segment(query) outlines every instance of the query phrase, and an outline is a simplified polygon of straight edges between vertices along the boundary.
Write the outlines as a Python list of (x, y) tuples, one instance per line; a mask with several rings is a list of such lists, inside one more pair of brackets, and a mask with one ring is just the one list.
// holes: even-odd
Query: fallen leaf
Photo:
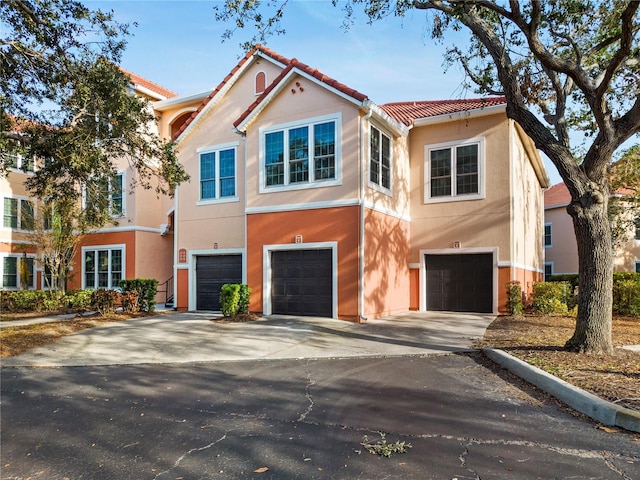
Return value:
[(263, 473), (269, 470), (269, 468), (267, 467), (261, 467), (255, 470), (254, 469), (254, 473)]
[(597, 428), (604, 431), (608, 433), (619, 433), (620, 431), (619, 429), (612, 427), (605, 426), (601, 425), (602, 426), (595, 427)]

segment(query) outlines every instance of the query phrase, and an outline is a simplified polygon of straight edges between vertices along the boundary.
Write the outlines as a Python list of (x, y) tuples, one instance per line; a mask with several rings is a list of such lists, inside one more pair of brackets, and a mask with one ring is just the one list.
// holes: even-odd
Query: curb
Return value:
[(604, 400), (594, 395), (564, 381), (501, 350), (490, 348), (483, 348), (482, 352), (490, 359), (501, 366), (556, 398), (576, 410), (608, 426), (620, 427), (630, 431), (640, 433), (640, 412), (626, 408)]

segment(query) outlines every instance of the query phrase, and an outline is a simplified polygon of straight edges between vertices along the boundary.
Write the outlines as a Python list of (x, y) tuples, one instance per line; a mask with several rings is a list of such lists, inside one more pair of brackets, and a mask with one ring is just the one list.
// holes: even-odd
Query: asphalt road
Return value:
[[(640, 479), (640, 437), (629, 433), (604, 431), (588, 419), (577, 417), (485, 361), (477, 352), (447, 355), (226, 361), (181, 364), (39, 368), (14, 367), (1, 369), (2, 430), (1, 447), (1, 479), (155, 479), (459, 479)], [(407, 453), (385, 458), (369, 454), (361, 444), (365, 435), (375, 442), (381, 431), (389, 443), (408, 441), (412, 446)]]

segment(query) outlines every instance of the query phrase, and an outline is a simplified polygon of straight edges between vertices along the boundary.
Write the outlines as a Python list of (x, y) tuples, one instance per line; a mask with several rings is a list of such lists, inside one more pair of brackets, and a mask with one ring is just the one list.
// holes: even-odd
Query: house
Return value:
[[(171, 278), (173, 274), (173, 199), (167, 196), (158, 197), (155, 191), (143, 188), (139, 183), (136, 171), (123, 159), (117, 164), (118, 174), (108, 187), (109, 205), (113, 219), (112, 223), (83, 237), (76, 253), (67, 285), (68, 289), (91, 288), (115, 288), (121, 278), (154, 278), (163, 284), (156, 300), (162, 303), (171, 292)], [(3, 223), (0, 232), (0, 259), (2, 263), (3, 279), (2, 288), (8, 290), (26, 288), (45, 289), (51, 283), (44, 280), (45, 272), (35, 261), (36, 246), (30, 233), (33, 229), (32, 223), (43, 218), (23, 183), (40, 165), (39, 160), (9, 153), (8, 175), (0, 180), (0, 190), (4, 211)], [(131, 72), (123, 71), (131, 78), (132, 93), (148, 98), (152, 102), (159, 103), (168, 98), (177, 98), (176, 94)], [(176, 101), (179, 106), (176, 111), (155, 111), (158, 117), (157, 132), (166, 139), (171, 136), (170, 128), (180, 122), (180, 109), (185, 106)], [(191, 103), (201, 103), (202, 97), (196, 97)], [(26, 262), (26, 270), (21, 267), (21, 262)]]
[[(578, 273), (578, 254), (575, 234), (572, 220), (566, 209), (571, 201), (571, 196), (565, 184), (559, 183), (548, 189), (544, 195), (544, 229), (543, 242), (545, 254), (545, 277), (555, 274), (563, 274)], [(613, 254), (613, 263), (614, 271), (631, 271), (640, 272), (640, 216), (629, 222), (629, 232), (616, 247)]]
[[(525, 288), (542, 279), (544, 255), (539, 240), (543, 233), (543, 189), (549, 186), (543, 164), (531, 140), (506, 116), (504, 98), (468, 100), (405, 102), (377, 106), (367, 96), (294, 59), (288, 59), (260, 45), (246, 54), (214, 90), (197, 106), (174, 133), (180, 158), (192, 181), (177, 188), (174, 210), (176, 308), (187, 310), (219, 310), (219, 286), (231, 282), (245, 282), (252, 288), (250, 310), (267, 314), (313, 315), (361, 321), (409, 310), (446, 310), (496, 313), (505, 310), (507, 282), (518, 279)], [(155, 107), (180, 115), (180, 97), (159, 101)]]

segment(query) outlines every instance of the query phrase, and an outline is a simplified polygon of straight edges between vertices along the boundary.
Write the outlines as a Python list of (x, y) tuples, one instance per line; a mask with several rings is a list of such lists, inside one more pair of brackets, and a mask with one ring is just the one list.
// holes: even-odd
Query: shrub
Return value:
[(91, 306), (102, 316), (113, 313), (115, 311), (116, 305), (119, 299), (119, 293), (114, 290), (108, 290), (101, 288), (92, 292), (91, 299)]
[(569, 282), (573, 290), (578, 287), (579, 275), (577, 274), (555, 274), (548, 277), (547, 282)]
[[(640, 274), (633, 272), (634, 277), (630, 275), (618, 275), (616, 271), (614, 274), (613, 297), (613, 311), (618, 314), (625, 315), (636, 316), (640, 315)], [(623, 272), (626, 273), (633, 273), (631, 272)]]
[(570, 309), (573, 309), (573, 290), (569, 282), (538, 282), (533, 285), (532, 309), (534, 313), (545, 314), (556, 314), (567, 315)]
[(243, 314), (247, 314), (249, 311), (249, 305), (250, 299), (251, 289), (248, 285), (244, 284), (240, 284), (239, 298), (238, 307), (238, 313)]
[(138, 295), (138, 299), (139, 311), (148, 312), (153, 312), (155, 309), (155, 298), (157, 293), (158, 281), (154, 279), (127, 279), (125, 280), (120, 280), (119, 285), (123, 292), (137, 291)]
[(61, 300), (57, 292), (53, 292), (41, 290), (18, 290), (20, 291), (3, 292), (1, 301), (3, 309), (14, 312), (33, 312), (54, 311), (62, 307)]
[(128, 290), (121, 294), (121, 304), (124, 312), (129, 313), (136, 313), (140, 311), (139, 298), (139, 292), (136, 290)]
[(221, 287), (220, 296), (220, 301), (222, 314), (225, 316), (232, 316), (237, 314), (239, 310), (240, 296), (240, 284), (225, 284)]
[(510, 315), (521, 315), (523, 312), (524, 306), (523, 306), (521, 285), (519, 281), (511, 281), (506, 284), (507, 294), (507, 309)]
[(65, 297), (65, 301), (68, 307), (73, 308), (91, 308), (91, 302), (92, 290), (75, 290), (73, 291), (68, 291)]

